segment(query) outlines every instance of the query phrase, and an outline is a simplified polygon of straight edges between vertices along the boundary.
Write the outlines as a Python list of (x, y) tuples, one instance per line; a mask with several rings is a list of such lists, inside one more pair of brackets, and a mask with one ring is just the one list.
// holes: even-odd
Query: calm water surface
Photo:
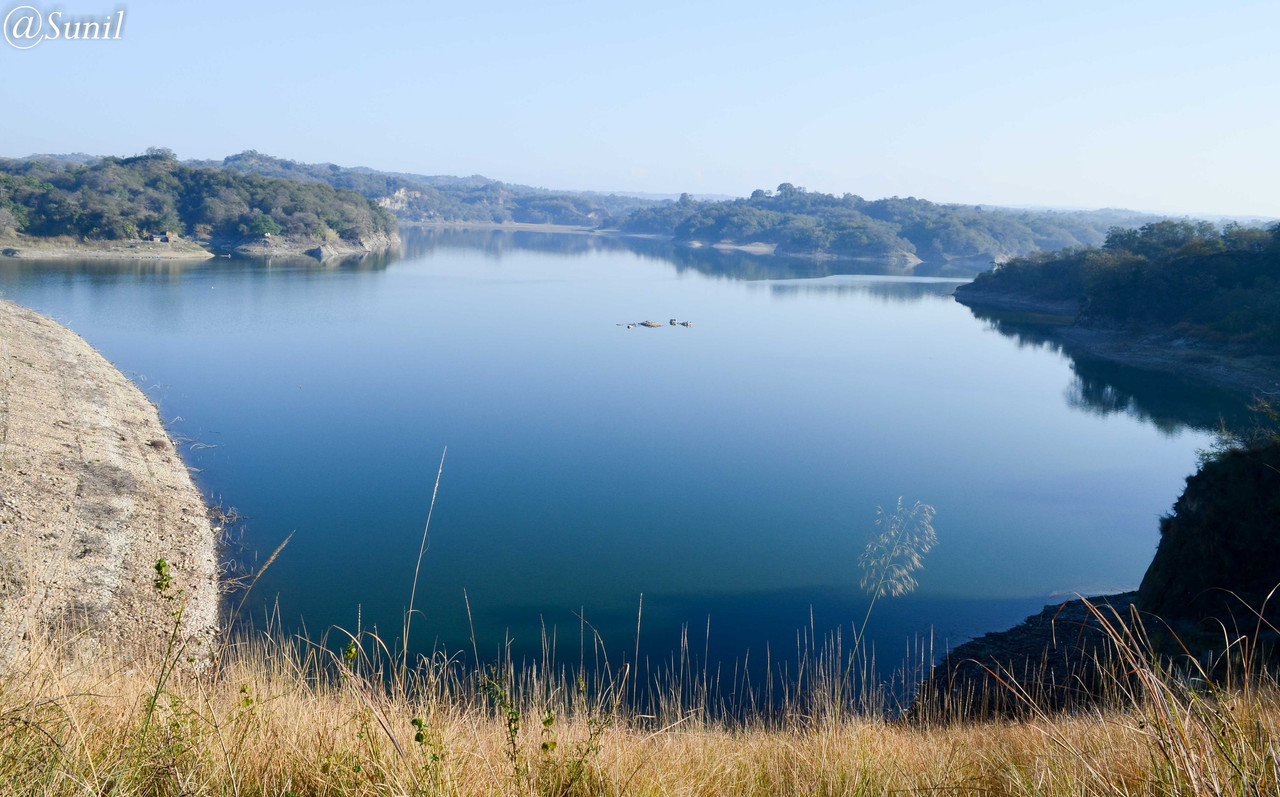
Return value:
[[(482, 656), (492, 655), (509, 635), (518, 651), (533, 650), (543, 626), (578, 644), (580, 610), (618, 653), (632, 650), (639, 597), (644, 595), (643, 648), (658, 655), (670, 651), (686, 623), (721, 656), (795, 647), (796, 629), (814, 624), (819, 633), (862, 619), (856, 559), (870, 534), (876, 506), (918, 500), (936, 505), (939, 545), (927, 558), (916, 593), (877, 606), (873, 634), (881, 649), (900, 650), (911, 635), (932, 633), (939, 646), (1016, 622), (1056, 596), (1133, 589), (1155, 550), (1158, 517), (1170, 509), (1219, 415), (1238, 411), (1238, 398), (1127, 369), (1074, 360), (1004, 318), (979, 318), (951, 298), (955, 280), (828, 274), (829, 266), (556, 236), (409, 232), (404, 257), (336, 267), (224, 260), (192, 265), (4, 262), (0, 267), (3, 295), (68, 324), (149, 391), (173, 433), (194, 442), (183, 451), (204, 491), (243, 512), (248, 546), (266, 553), (294, 529), (296, 536), (256, 590), (256, 607), (277, 603), (285, 624), (317, 633), (332, 624), (400, 629), (440, 453), (448, 451), (418, 593), (415, 643), (470, 650), (465, 589)], [(691, 328), (625, 329), (619, 321), (692, 319)]]

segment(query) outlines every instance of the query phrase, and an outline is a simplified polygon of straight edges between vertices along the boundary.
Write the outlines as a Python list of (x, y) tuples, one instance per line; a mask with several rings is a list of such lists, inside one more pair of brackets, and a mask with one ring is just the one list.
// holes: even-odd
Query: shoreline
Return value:
[(1028, 705), (1000, 681), (1015, 680), (1041, 707), (1057, 709), (1085, 706), (1094, 698), (1091, 690), (1101, 673), (1097, 666), (1098, 656), (1106, 652), (1107, 645), (1101, 624), (1086, 602), (1109, 620), (1128, 617), (1137, 600), (1137, 591), (1109, 595), (1077, 598), (1046, 605), (1042, 611), (1005, 630), (989, 632), (954, 647), (944, 655), (921, 685), (921, 694), (945, 699), (973, 716), (1024, 712)]
[(1099, 359), (1145, 370), (1162, 372), (1245, 393), (1274, 392), (1280, 389), (1280, 357), (1251, 353), (1158, 331), (1134, 331), (1080, 326), (1075, 321), (1077, 313), (1070, 303), (1039, 301), (1027, 296), (995, 294), (983, 291), (965, 291), (962, 285), (955, 293), (954, 299), (976, 313), (983, 311), (1014, 314), (1013, 321), (1031, 325), (1074, 357)]
[(89, 259), (94, 260), (169, 260), (202, 261), (218, 257), (246, 257), (250, 258), (281, 257), (309, 258), (317, 261), (381, 253), (400, 246), (398, 234), (386, 235), (381, 234), (354, 242), (339, 239), (335, 241), (295, 240), (284, 238), (239, 241), (182, 239), (172, 243), (145, 241), (84, 241), (67, 238), (46, 239), (26, 237), (0, 239), (0, 258), (27, 260)]
[(968, 307), (1016, 312), (1063, 319), (1072, 324), (1079, 312), (1078, 303), (1065, 301), (1057, 302), (1047, 301), (1027, 295), (988, 291), (975, 288), (973, 282), (957, 288), (955, 300)]
[(114, 241), (88, 242), (66, 239), (9, 238), (0, 240), (0, 257), (29, 260), (52, 259), (92, 259), (115, 260), (124, 259), (155, 260), (205, 260), (215, 257), (214, 253), (190, 240), (173, 243), (142, 241), (120, 242)]
[[(16, 645), (33, 632), (50, 634), (69, 627), (76, 632), (72, 655), (94, 655), (104, 647), (120, 647), (137, 657), (154, 654), (174, 630), (173, 611), (185, 601), (180, 637), (199, 645), (189, 655), (208, 656), (218, 630), (219, 589), (216, 535), (204, 501), (160, 419), (157, 408), (140, 389), (78, 335), (49, 318), (6, 300), (0, 300), (0, 414), (4, 426), (0, 467), (0, 647)], [(155, 586), (157, 559), (169, 563), (172, 584), (162, 598)]]

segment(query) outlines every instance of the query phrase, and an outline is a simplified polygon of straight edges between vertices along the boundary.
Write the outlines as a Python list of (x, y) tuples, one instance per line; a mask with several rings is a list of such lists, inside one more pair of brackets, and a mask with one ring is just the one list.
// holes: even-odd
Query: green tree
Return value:
[(161, 234), (170, 233), (183, 234), (185, 231), (185, 226), (175, 212), (171, 211), (167, 211), (155, 219), (149, 226), (153, 234)]
[(255, 237), (262, 237), (281, 234), (283, 227), (270, 216), (264, 213), (257, 213), (249, 222), (247, 226), (248, 232)]

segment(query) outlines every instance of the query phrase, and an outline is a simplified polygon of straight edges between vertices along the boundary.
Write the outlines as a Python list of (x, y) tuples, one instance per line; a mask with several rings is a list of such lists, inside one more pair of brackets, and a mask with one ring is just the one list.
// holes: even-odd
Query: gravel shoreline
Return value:
[(213, 253), (191, 241), (172, 243), (143, 241), (123, 242), (102, 241), (89, 243), (62, 239), (45, 240), (25, 237), (20, 239), (0, 239), (0, 256), (17, 259), (34, 260), (89, 259), (100, 260), (184, 260), (201, 261), (215, 257)]
[(154, 585), (156, 561), (163, 557), (171, 567), (172, 585), (168, 591), (185, 601), (181, 635), (210, 649), (218, 623), (217, 543), (205, 504), (161, 422), (157, 410), (143, 392), (76, 334), (46, 317), (0, 299), (0, 644), (9, 645), (37, 631), (57, 631), (59, 639), (75, 638), (76, 654), (91, 653), (104, 643), (141, 653), (161, 647), (171, 632), (176, 601), (160, 599)]
[(372, 235), (358, 241), (337, 239), (325, 242), (310, 240), (296, 240), (283, 236), (266, 239), (223, 240), (201, 241), (182, 239), (171, 243), (146, 241), (81, 241), (64, 238), (45, 239), (28, 236), (0, 238), (0, 257), (30, 260), (86, 259), (95, 260), (181, 260), (200, 261), (230, 255), (253, 258), (296, 258), (322, 261), (382, 253), (399, 246), (401, 238), (395, 233)]

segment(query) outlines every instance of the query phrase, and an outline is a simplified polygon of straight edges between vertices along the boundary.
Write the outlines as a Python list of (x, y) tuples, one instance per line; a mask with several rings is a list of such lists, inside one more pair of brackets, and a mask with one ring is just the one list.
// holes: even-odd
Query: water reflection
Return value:
[[(232, 269), (319, 269), (363, 272), (384, 270), (398, 261), (415, 261), (449, 248), (481, 253), (494, 261), (517, 252), (534, 252), (579, 258), (602, 253), (631, 253), (649, 261), (673, 265), (678, 273), (691, 272), (733, 280), (809, 280), (840, 275), (876, 275), (919, 276), (919, 268), (904, 267), (887, 259), (831, 260), (750, 253), (706, 247), (692, 248), (661, 239), (600, 234), (452, 227), (406, 226), (400, 230), (401, 245), (381, 252), (330, 258), (321, 261), (305, 256), (258, 259), (218, 257), (204, 260), (122, 259), (63, 259), (52, 261), (0, 258), (0, 267), (7, 275), (22, 276), (51, 271), (92, 280), (139, 277), (180, 279), (184, 274)], [(842, 290), (833, 284), (814, 289)], [(954, 286), (955, 282), (939, 283)]]
[(867, 296), (889, 303), (911, 303), (929, 300), (938, 301), (950, 301), (956, 287), (964, 281), (939, 278), (897, 278), (882, 276), (856, 275), (838, 275), (817, 279), (793, 279), (772, 281), (768, 288), (776, 298), (794, 298), (811, 295), (850, 296)]
[(1251, 398), (1242, 393), (1216, 387), (1165, 372), (1141, 369), (1097, 358), (1081, 348), (1054, 336), (1053, 328), (1070, 322), (1057, 317), (970, 308), (973, 315), (993, 330), (1016, 341), (1019, 346), (1053, 351), (1069, 358), (1074, 379), (1063, 393), (1068, 406), (1101, 417), (1124, 414), (1148, 423), (1166, 434), (1176, 434), (1187, 428), (1213, 433), (1221, 429), (1242, 430), (1249, 428), (1254, 420), (1247, 409)]
[(677, 272), (691, 271), (711, 276), (737, 280), (811, 279), (843, 274), (880, 275), (910, 275), (914, 272), (889, 260), (859, 259), (828, 259), (752, 254), (738, 250), (683, 246), (664, 239), (600, 234), (444, 227), (407, 227), (401, 230), (402, 250), (406, 258), (422, 257), (439, 249), (463, 249), (482, 252), (495, 260), (516, 251), (532, 251), (565, 256), (585, 256), (598, 253), (624, 252), (675, 266)]
[(329, 258), (320, 261), (308, 256), (265, 258), (232, 258), (218, 257), (200, 260), (136, 259), (88, 259), (64, 258), (48, 260), (0, 257), (0, 272), (10, 278), (47, 280), (49, 274), (56, 274), (71, 280), (93, 283), (111, 283), (123, 280), (161, 283), (168, 281), (177, 283), (191, 274), (253, 270), (268, 273), (274, 270), (296, 271), (302, 269), (356, 272), (381, 272), (404, 256), (400, 250), (391, 249), (384, 251)]

